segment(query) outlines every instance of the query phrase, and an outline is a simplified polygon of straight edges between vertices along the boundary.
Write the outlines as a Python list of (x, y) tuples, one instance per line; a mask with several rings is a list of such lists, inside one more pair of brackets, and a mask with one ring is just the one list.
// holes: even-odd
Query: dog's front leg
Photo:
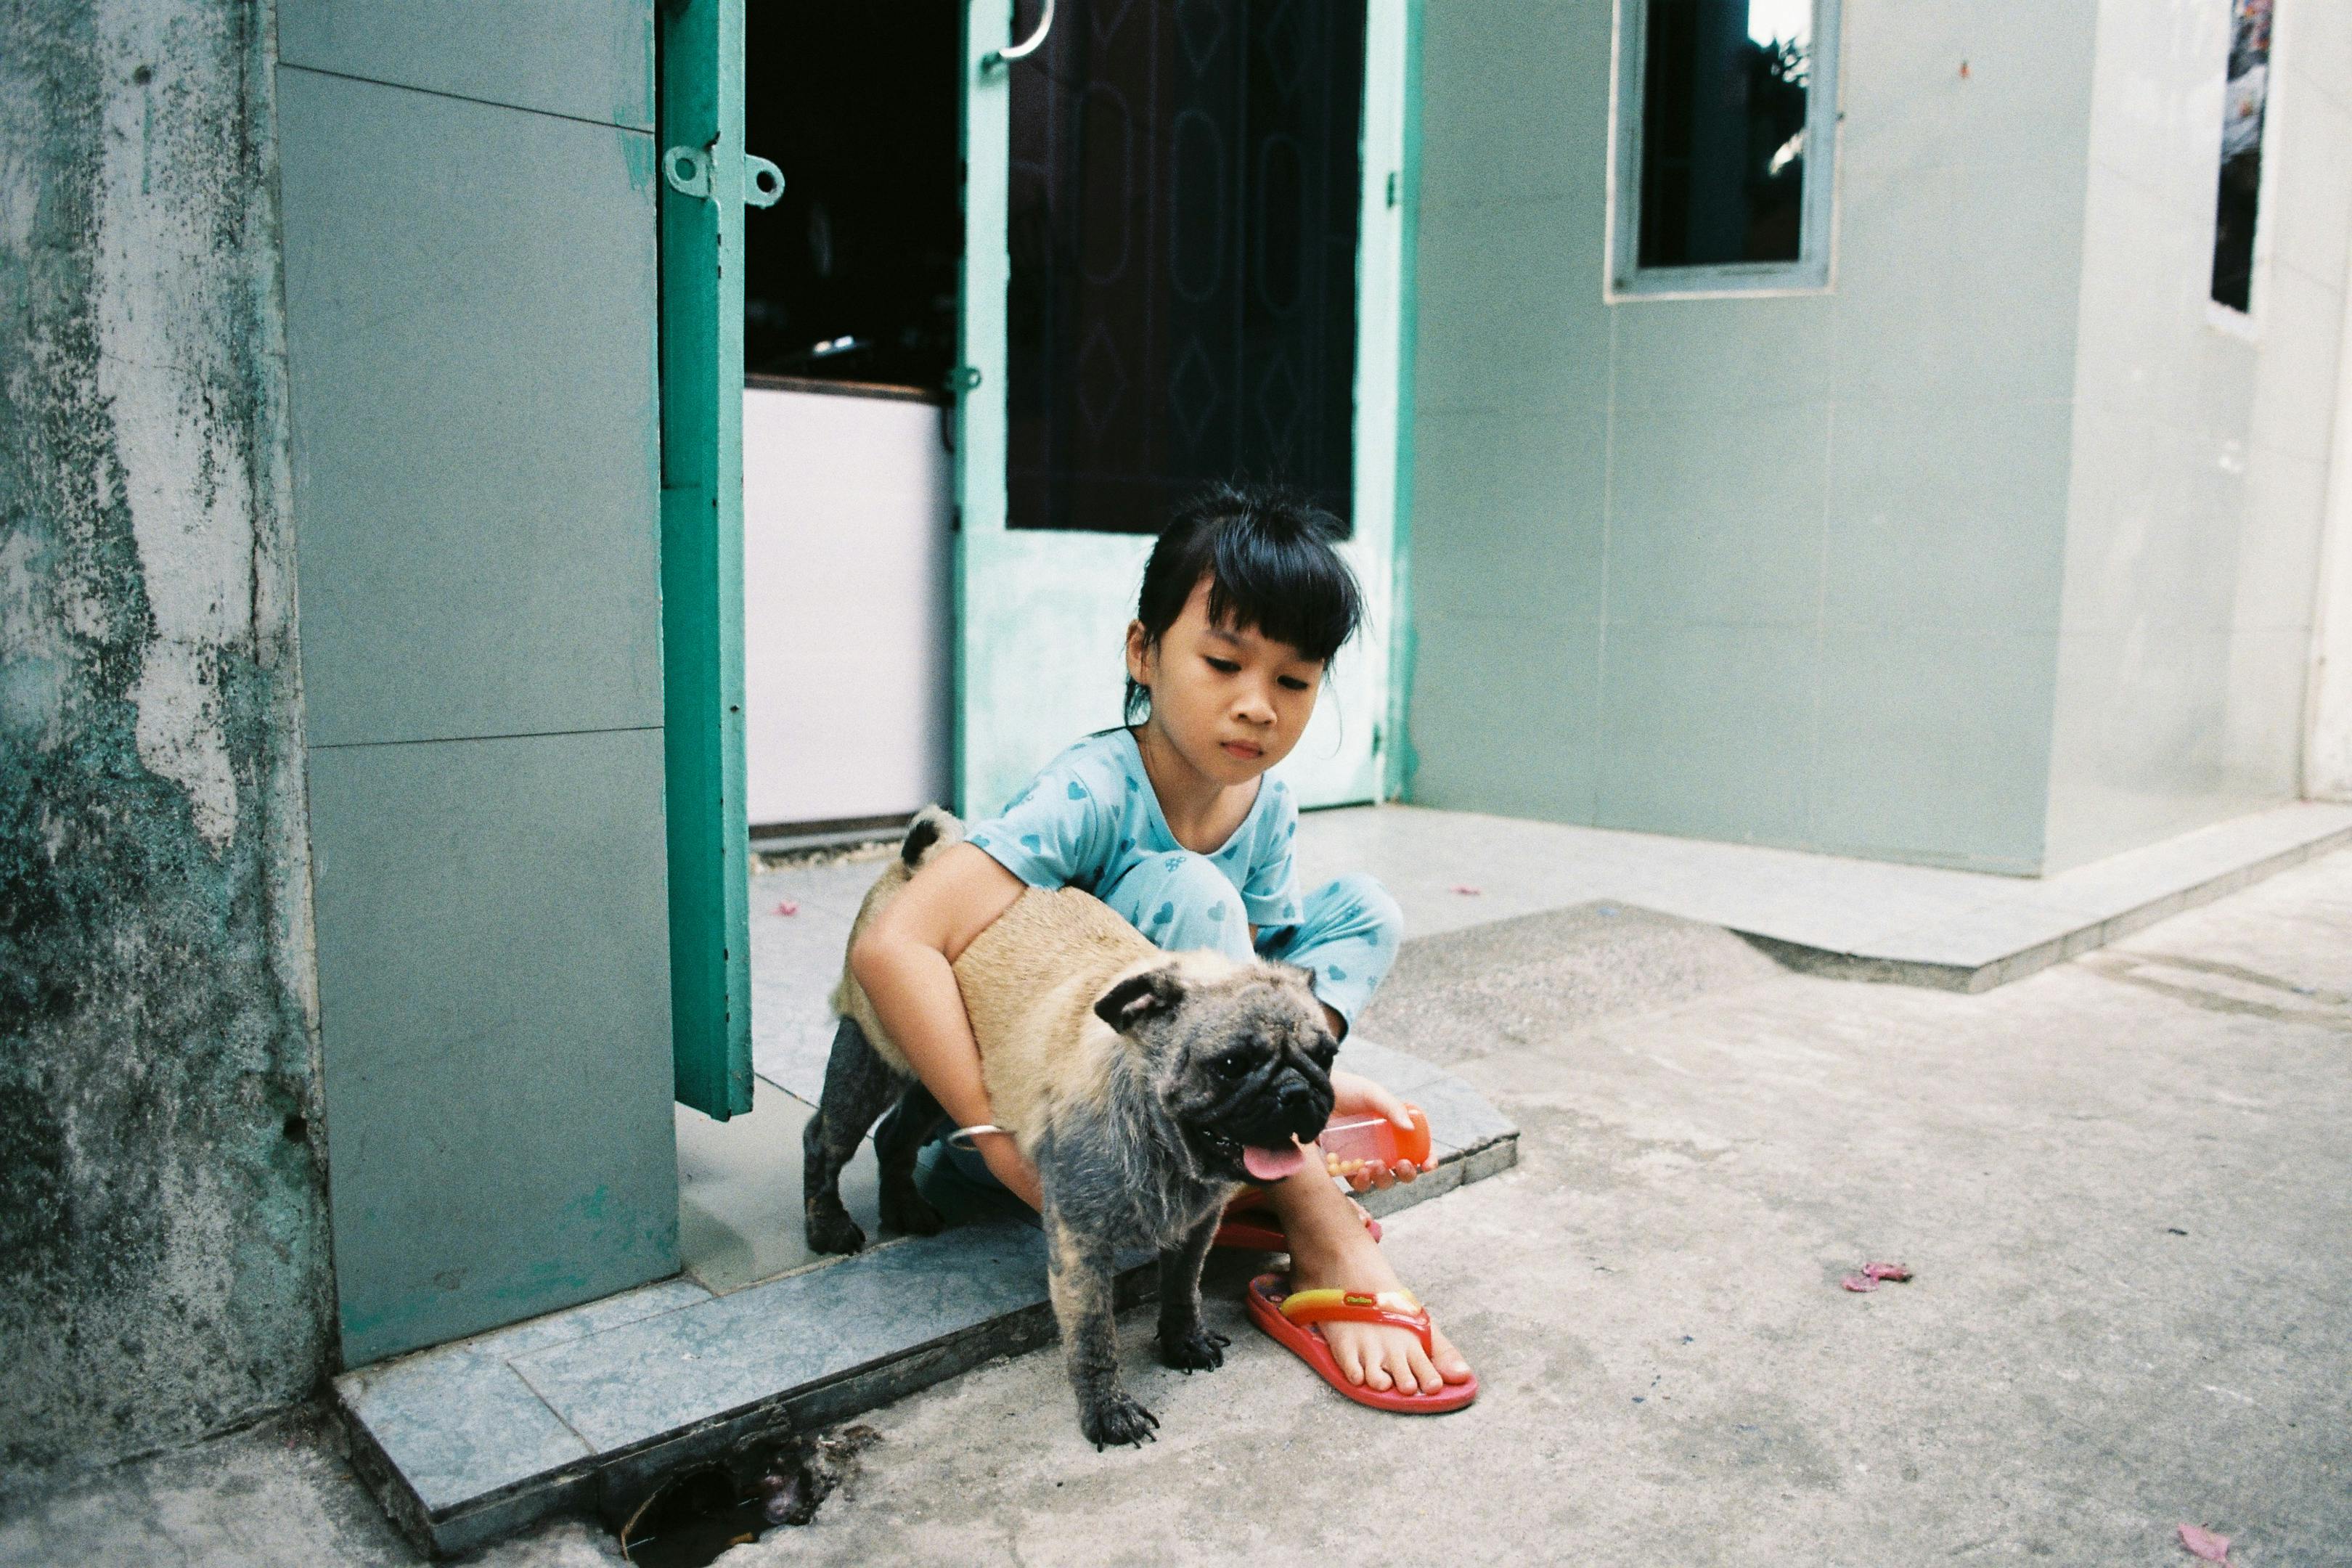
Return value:
[(1159, 1255), (1159, 1347), (1163, 1364), (1186, 1373), (1219, 1367), (1229, 1338), (1206, 1330), (1202, 1322), (1200, 1282), (1203, 1263), (1222, 1215), (1222, 1205), (1213, 1208), (1175, 1247), (1163, 1248)]
[(1082, 1434), (1098, 1448), (1114, 1444), (1139, 1445), (1152, 1436), (1159, 1421), (1125, 1391), (1119, 1375), (1112, 1293), (1113, 1260), (1109, 1244), (1072, 1226), (1055, 1201), (1049, 1181), (1044, 1218), (1049, 1255), (1049, 1292), (1063, 1342), (1068, 1374), (1077, 1401)]

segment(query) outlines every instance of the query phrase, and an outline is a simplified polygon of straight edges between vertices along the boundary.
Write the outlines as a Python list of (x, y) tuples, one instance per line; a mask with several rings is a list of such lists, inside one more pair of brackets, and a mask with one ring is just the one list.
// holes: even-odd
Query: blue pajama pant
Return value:
[[(1259, 929), (1254, 955), (1293, 964), (1311, 972), (1318, 997), (1345, 1019), (1349, 1028), (1395, 961), (1402, 934), (1402, 914), (1394, 900), (1375, 879), (1353, 873), (1306, 894), (1300, 923)], [(1247, 912), (1238, 889), (1206, 857), (1179, 850), (1139, 860), (1116, 882), (1097, 891), (1099, 899), (1164, 951), (1215, 950), (1241, 962), (1253, 956)]]

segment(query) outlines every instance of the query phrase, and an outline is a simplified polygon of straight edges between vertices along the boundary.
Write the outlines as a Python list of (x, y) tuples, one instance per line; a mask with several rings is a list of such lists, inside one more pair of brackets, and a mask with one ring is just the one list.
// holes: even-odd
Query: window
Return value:
[(1827, 284), (1832, 155), (1835, 127), (1836, 0), (1621, 0), (1613, 281), (1621, 293), (1669, 294), (1820, 288)]
[(2250, 312), (2257, 197), (2259, 193), (2273, 0), (2233, 0), (2232, 36), (2227, 68), (2210, 290), (2213, 300), (2241, 312)]

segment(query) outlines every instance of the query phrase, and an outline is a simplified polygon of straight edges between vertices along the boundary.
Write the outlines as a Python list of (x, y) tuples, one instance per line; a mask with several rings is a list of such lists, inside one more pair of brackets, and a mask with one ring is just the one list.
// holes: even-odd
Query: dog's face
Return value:
[(1338, 1048), (1303, 970), (1262, 961), (1230, 966), (1202, 964), (1179, 956), (1119, 981), (1095, 1004), (1097, 1016), (1146, 1049), (1160, 1101), (1179, 1126), (1202, 1173), (1215, 1179), (1267, 1183), (1290, 1174), (1304, 1163), (1295, 1141), (1311, 1143), (1329, 1120), (1334, 1103), (1329, 1070)]

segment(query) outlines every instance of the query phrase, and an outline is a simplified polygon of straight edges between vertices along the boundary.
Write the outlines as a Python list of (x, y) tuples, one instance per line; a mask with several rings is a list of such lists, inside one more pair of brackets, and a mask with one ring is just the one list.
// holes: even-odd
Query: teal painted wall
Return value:
[(307, 877), (265, 10), (236, 0), (58, 1), (0, 10), (0, 1497), (63, 1461), (100, 1461), (234, 1426), (314, 1390), (332, 1353), (321, 1128), (311, 1031)]
[(1845, 0), (1833, 287), (1799, 298), (1606, 302), (1603, 293), (1612, 8), (1606, 0), (1455, 0), (1428, 8), (1424, 37), (1412, 567), (1417, 660), (1410, 710), (1420, 804), (2012, 872), (2042, 866), (2067, 502), (2093, 46), (2091, 8), (1980, 3), (1931, 8)]
[(352, 1364), (541, 1313), (674, 1272), (677, 1266), (663, 776), (652, 0), (384, 6), (347, 0), (281, 0), (279, 108), (294, 516), (298, 528), (321, 1039), (341, 1346)]

